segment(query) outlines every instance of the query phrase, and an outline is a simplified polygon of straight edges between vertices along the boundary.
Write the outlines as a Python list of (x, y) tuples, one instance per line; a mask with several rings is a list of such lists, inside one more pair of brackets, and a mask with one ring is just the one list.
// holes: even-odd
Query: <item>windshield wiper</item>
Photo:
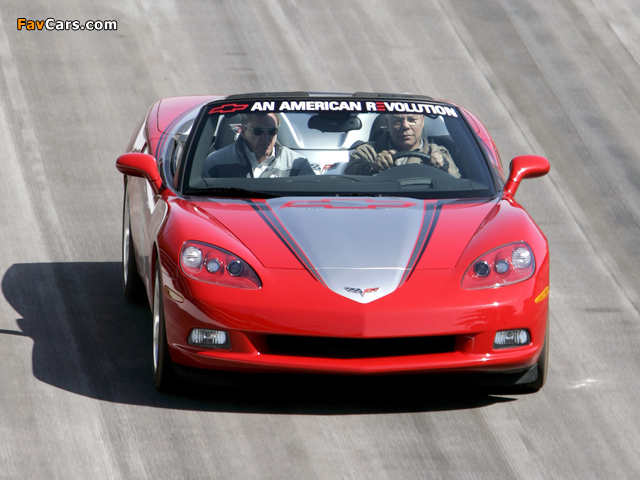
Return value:
[(283, 195), (271, 192), (251, 190), (233, 187), (229, 187), (225, 188), (205, 188), (192, 190), (189, 194), (194, 195), (207, 195), (244, 198), (266, 198), (264, 199), (281, 197)]

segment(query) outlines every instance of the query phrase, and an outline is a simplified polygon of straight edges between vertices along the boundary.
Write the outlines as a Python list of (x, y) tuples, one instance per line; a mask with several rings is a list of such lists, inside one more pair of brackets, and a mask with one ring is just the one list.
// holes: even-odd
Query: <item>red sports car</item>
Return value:
[(147, 298), (153, 313), (153, 370), (156, 387), (169, 388), (182, 371), (286, 372), (355, 375), (415, 373), (469, 373), (525, 391), (536, 391), (545, 384), (548, 354), (549, 250), (545, 236), (514, 198), (521, 179), (546, 175), (550, 164), (544, 157), (528, 155), (514, 158), (507, 178), (491, 136), (475, 116), (456, 104), (423, 96), (366, 93), (337, 94), (283, 93), (165, 98), (155, 103), (138, 126), (125, 153), (115, 164), (124, 175), (123, 246), (124, 293), (129, 300)]

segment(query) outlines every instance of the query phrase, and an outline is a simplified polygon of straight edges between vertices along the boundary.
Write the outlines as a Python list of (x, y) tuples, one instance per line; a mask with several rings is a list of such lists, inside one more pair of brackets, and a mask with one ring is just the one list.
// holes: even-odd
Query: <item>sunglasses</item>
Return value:
[(274, 136), (278, 133), (278, 128), (276, 127), (269, 128), (257, 127), (249, 127), (245, 125), (244, 127), (248, 130), (252, 131), (255, 136), (262, 136), (265, 132), (270, 136)]

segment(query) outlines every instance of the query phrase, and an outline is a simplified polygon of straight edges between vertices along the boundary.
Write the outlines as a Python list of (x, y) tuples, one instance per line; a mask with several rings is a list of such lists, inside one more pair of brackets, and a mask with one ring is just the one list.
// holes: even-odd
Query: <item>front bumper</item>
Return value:
[[(417, 270), (407, 282), (394, 293), (368, 304), (361, 304), (342, 297), (319, 285), (305, 270), (270, 270), (262, 274), (264, 286), (260, 291), (248, 291), (205, 284), (187, 279), (183, 276), (164, 275), (165, 293), (164, 301), (168, 343), (173, 362), (190, 368), (250, 372), (326, 373), (360, 375), (402, 373), (457, 373), (525, 371), (536, 364), (543, 347), (548, 313), (548, 298), (538, 299), (548, 284), (548, 279), (537, 276), (519, 284), (493, 289), (470, 291), (461, 289), (457, 272), (450, 270)], [(269, 335), (322, 338), (359, 339), (390, 339), (424, 337), (447, 337), (452, 339), (452, 348), (434, 353), (354, 356), (311, 353), (282, 354), (271, 350), (267, 339)], [(187, 337), (192, 328), (223, 329), (230, 335), (231, 350), (206, 349), (187, 345)], [(532, 337), (529, 345), (504, 349), (493, 349), (496, 331), (526, 327)]]

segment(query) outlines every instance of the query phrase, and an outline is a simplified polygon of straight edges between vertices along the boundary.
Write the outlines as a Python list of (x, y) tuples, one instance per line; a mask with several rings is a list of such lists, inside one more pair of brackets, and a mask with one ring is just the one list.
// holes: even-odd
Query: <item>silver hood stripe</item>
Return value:
[(389, 199), (293, 199), (272, 199), (262, 202), (250, 202), (254, 209), (313, 277), (334, 292), (359, 303), (368, 303), (393, 292), (408, 279), (425, 250), (437, 223), (441, 207), (440, 202), (419, 200)]

